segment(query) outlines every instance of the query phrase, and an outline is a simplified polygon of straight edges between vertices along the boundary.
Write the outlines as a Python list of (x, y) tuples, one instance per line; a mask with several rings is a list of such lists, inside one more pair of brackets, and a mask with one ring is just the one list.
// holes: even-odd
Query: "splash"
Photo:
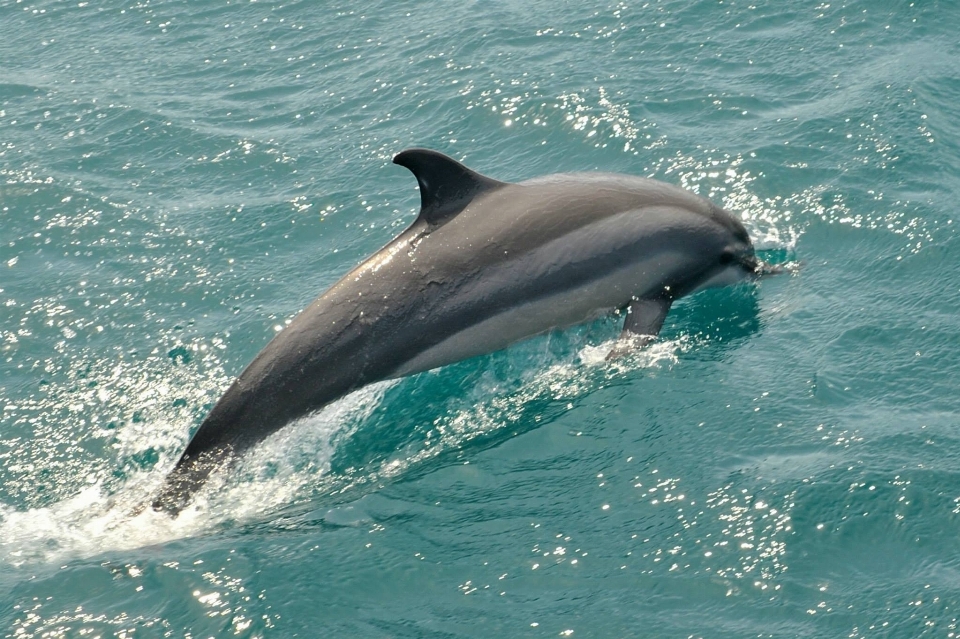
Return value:
[[(118, 490), (102, 478), (71, 496), (50, 505), (19, 510), (0, 503), (0, 563), (19, 568), (30, 564), (49, 563), (160, 544), (174, 540), (209, 533), (224, 525), (251, 520), (295, 499), (327, 472), (338, 441), (352, 433), (379, 404), (386, 389), (396, 382), (386, 382), (370, 386), (350, 395), (307, 418), (299, 420), (266, 440), (227, 474), (215, 478), (198, 493), (193, 503), (175, 519), (142, 507), (157, 490), (176, 459), (171, 455), (154, 467), (133, 473)], [(154, 428), (179, 442), (183, 435), (169, 427), (152, 424), (141, 430), (145, 433)], [(137, 448), (131, 439), (127, 446)]]
[[(374, 470), (359, 480), (371, 483), (401, 475), (428, 460), (452, 455), (462, 457), (460, 453), (470, 445), (497, 442), (499, 438), (534, 428), (573, 408), (589, 394), (639, 371), (669, 368), (679, 362), (679, 355), (693, 347), (697, 341), (686, 335), (673, 340), (660, 341), (609, 362), (606, 357), (616, 343), (616, 339), (576, 346), (572, 357), (563, 355), (551, 362), (523, 352), (534, 345), (516, 347), (502, 355), (528, 367), (509, 365), (498, 372), (493, 366), (487, 369), (482, 379), (464, 395), (450, 399), (444, 409), (424, 431), (422, 436), (410, 442), (401, 454), (384, 459)], [(578, 341), (578, 336), (569, 334), (549, 336), (559, 341)], [(530, 360), (540, 359), (539, 365), (529, 369)]]

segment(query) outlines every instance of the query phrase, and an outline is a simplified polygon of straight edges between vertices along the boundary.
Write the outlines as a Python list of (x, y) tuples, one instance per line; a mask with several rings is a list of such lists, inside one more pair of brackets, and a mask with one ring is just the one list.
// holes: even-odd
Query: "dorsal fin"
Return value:
[(414, 148), (402, 151), (393, 158), (393, 162), (409, 169), (415, 176), (418, 182), (421, 196), (421, 209), (418, 220), (423, 220), (432, 229), (444, 224), (461, 211), (480, 193), (501, 187), (506, 184), (481, 175), (443, 154), (429, 149)]

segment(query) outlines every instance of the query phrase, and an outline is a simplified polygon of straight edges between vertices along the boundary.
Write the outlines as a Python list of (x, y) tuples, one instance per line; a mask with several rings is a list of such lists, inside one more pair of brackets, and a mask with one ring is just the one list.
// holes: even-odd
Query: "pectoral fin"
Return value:
[(618, 343), (607, 356), (607, 360), (613, 359), (629, 352), (635, 348), (643, 347), (653, 341), (661, 329), (673, 300), (669, 298), (662, 297), (657, 298), (632, 300), (627, 308), (623, 329)]

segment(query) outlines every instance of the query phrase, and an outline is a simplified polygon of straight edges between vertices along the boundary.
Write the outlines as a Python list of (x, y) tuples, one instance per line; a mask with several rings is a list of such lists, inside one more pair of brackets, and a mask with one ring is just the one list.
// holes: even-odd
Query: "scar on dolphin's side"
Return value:
[(481, 175), (437, 151), (413, 148), (399, 153), (392, 161), (411, 170), (420, 187), (421, 211), (412, 225), (344, 276), (306, 308), (263, 349), (222, 396), (196, 432), (151, 506), (176, 517), (215, 469), (224, 466), (286, 424), (370, 383), (413, 374), (504, 348), (517, 341), (554, 329), (574, 325), (616, 310), (626, 310), (622, 336), (642, 345), (657, 336), (674, 300), (703, 288), (728, 285), (765, 274), (746, 231), (737, 217), (696, 194), (656, 180), (613, 173), (560, 173), (511, 184)]

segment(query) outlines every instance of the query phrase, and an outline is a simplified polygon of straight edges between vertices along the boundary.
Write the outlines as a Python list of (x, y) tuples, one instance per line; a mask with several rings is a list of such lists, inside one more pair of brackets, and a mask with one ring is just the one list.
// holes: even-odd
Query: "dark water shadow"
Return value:
[(727, 357), (741, 343), (759, 333), (763, 327), (760, 310), (758, 285), (750, 283), (722, 289), (707, 289), (676, 304), (661, 335), (667, 339), (672, 335), (689, 335), (695, 337), (699, 347), (692, 350), (689, 356), (698, 359), (718, 360)]

